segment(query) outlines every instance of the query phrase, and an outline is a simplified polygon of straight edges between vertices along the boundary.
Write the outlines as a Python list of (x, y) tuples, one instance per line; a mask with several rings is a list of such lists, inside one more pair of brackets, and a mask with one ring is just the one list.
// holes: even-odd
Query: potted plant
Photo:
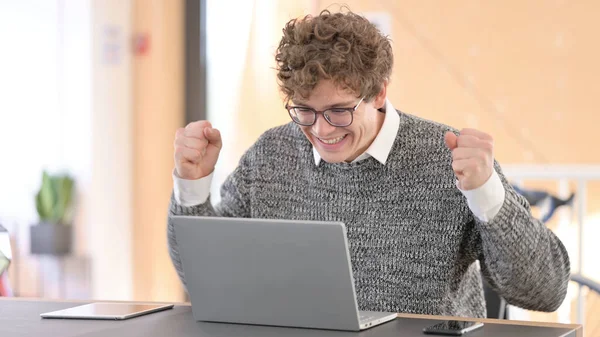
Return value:
[(75, 187), (74, 181), (68, 174), (60, 175), (51, 175), (44, 171), (42, 177), (42, 181), (40, 189), (35, 198), (36, 208), (39, 218), (39, 223), (30, 227), (30, 248), (32, 254), (59, 255), (65, 255), (70, 253), (72, 242), (72, 223), (74, 211), (73, 207)]

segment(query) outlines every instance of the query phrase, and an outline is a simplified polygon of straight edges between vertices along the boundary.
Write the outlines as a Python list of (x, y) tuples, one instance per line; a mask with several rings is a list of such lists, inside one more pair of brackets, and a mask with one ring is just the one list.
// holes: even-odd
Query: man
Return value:
[[(393, 61), (391, 44), (367, 19), (352, 13), (331, 13), (325, 10), (319, 16), (290, 21), (285, 28), (276, 56), (279, 85), (287, 100), (286, 108), (293, 122), (267, 131), (244, 154), (238, 166), (221, 187), (222, 201), (213, 208), (209, 198), (210, 181), (221, 147), (220, 133), (206, 121), (194, 122), (177, 131), (175, 142), (174, 190), (168, 215), (190, 215), (340, 221), (346, 223), (359, 306), (361, 310), (387, 311), (477, 317), (484, 317), (486, 312), (482, 288), (482, 274), (496, 291), (511, 304), (534, 310), (552, 311), (558, 308), (565, 297), (569, 275), (569, 258), (560, 240), (539, 221), (532, 217), (527, 202), (511, 188), (493, 157), (493, 138), (484, 132), (468, 129), (457, 132), (449, 127), (397, 111), (385, 97)], [(171, 258), (185, 286), (185, 280), (170, 219), (168, 231)]]

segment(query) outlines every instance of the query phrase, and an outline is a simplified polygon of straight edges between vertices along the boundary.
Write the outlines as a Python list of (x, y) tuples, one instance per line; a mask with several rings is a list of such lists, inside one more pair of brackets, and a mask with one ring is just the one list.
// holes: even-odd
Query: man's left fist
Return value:
[(493, 154), (493, 138), (489, 135), (483, 132), (473, 129), (463, 129), (458, 136), (452, 132), (445, 133), (445, 143), (452, 152), (452, 159), (453, 157), (452, 167), (459, 182), (458, 187), (462, 190), (473, 190), (485, 184), (492, 174), (494, 169), (493, 165), (494, 161)]

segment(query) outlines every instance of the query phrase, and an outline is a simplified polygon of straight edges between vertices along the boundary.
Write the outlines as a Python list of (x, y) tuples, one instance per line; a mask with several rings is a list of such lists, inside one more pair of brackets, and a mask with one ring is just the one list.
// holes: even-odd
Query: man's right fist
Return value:
[(213, 128), (209, 121), (197, 121), (189, 124), (184, 128), (180, 128), (177, 130), (174, 144), (175, 150), (174, 158), (175, 162), (176, 172), (180, 178), (190, 180), (196, 180), (207, 176), (213, 172), (222, 146), (221, 136), (218, 130)]

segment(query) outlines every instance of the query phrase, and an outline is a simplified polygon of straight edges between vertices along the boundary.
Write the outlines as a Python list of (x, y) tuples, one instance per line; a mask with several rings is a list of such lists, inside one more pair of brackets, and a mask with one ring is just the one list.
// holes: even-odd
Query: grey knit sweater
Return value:
[(400, 127), (392, 150), (385, 165), (372, 158), (353, 163), (328, 163), (324, 161), (315, 166), (311, 145), (296, 125), (292, 123), (268, 130), (243, 156), (238, 166), (221, 187), (222, 201), (213, 208), (210, 202), (190, 207), (180, 206), (172, 196), (167, 230), (170, 255), (181, 280), (185, 282), (171, 220), (171, 215), (189, 215), (339, 221), (346, 223), (358, 302), (361, 310), (384, 311), (476, 317), (484, 317), (486, 313), (482, 287), (482, 277), (511, 304), (533, 310), (551, 311), (557, 309), (566, 294), (569, 271), (569, 258), (561, 241), (540, 222), (531, 217), (528, 203), (510, 187), (496, 162), (495, 167), (506, 189), (505, 201), (498, 214), (489, 222), (480, 222), (471, 212), (464, 197), (455, 185), (455, 177), (451, 167), (451, 154), (444, 144), (444, 133), (452, 128), (400, 112)]

